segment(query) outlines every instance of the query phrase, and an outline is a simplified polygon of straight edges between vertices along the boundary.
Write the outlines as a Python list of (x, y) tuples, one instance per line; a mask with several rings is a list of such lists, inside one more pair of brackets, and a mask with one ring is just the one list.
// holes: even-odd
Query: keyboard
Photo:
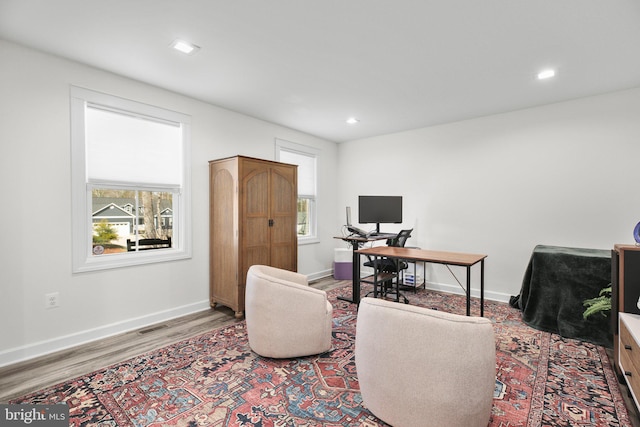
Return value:
[(368, 234), (367, 237), (376, 237), (385, 238), (390, 239), (388, 238), (393, 238), (397, 237), (397, 233), (382, 233), (372, 232)]

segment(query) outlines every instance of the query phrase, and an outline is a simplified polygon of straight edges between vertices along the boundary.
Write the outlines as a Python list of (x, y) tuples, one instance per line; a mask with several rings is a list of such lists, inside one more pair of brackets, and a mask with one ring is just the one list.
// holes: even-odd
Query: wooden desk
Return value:
[(471, 286), (471, 267), (479, 263), (481, 271), (480, 275), (481, 279), (480, 288), (480, 315), (484, 316), (484, 260), (488, 255), (427, 250), (412, 248), (380, 246), (370, 248), (362, 249), (353, 252), (358, 255), (357, 262), (354, 258), (354, 271), (357, 263), (357, 273), (354, 277), (352, 289), (353, 293), (353, 302), (359, 303), (360, 297), (360, 255), (368, 255), (372, 257), (384, 257), (405, 260), (455, 266), (461, 266), (466, 268), (466, 314), (470, 316)]

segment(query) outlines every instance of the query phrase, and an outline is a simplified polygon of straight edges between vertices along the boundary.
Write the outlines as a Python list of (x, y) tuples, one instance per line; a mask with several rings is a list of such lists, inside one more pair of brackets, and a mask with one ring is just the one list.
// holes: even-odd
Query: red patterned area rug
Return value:
[[(109, 367), (14, 400), (10, 403), (67, 403), (70, 408), (70, 426), (275, 426), (386, 426), (364, 407), (360, 395), (353, 354), (356, 317), (356, 306), (337, 300), (335, 296), (349, 293), (350, 286), (329, 292), (334, 308), (333, 350), (317, 356), (287, 360), (264, 359), (252, 352), (248, 345), (244, 321), (234, 324), (125, 361)], [(631, 426), (614, 373), (604, 348), (532, 329), (521, 321), (520, 312), (506, 304), (486, 301), (484, 315), (493, 321), (496, 338), (498, 372), (490, 427), (592, 426)], [(423, 290), (407, 294), (412, 304), (449, 312), (465, 314), (465, 297)], [(474, 299), (471, 313), (479, 313), (479, 303)], [(424, 387), (437, 387), (436, 383)]]

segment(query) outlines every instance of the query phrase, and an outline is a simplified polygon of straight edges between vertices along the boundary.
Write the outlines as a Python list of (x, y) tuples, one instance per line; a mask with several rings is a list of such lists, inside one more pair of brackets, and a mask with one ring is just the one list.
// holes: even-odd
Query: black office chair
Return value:
[[(392, 280), (387, 279), (380, 282), (380, 290), (378, 290), (378, 283), (374, 283), (374, 288), (373, 293), (375, 297), (379, 293), (384, 296), (391, 294), (396, 296), (395, 300), (398, 301), (401, 297), (408, 304), (408, 299), (399, 292), (399, 279), (398, 275), (404, 270), (408, 268), (407, 262), (401, 260), (382, 257), (373, 259), (367, 255), (368, 261), (362, 265), (374, 268), (379, 273), (392, 273), (396, 275), (395, 289)], [(386, 246), (400, 247), (404, 247), (406, 242), (411, 235), (413, 228), (406, 230), (402, 230), (393, 238), (387, 239)]]

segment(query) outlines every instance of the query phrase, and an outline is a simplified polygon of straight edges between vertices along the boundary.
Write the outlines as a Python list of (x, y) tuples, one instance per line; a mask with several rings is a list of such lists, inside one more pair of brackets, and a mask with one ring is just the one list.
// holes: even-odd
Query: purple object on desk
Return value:
[(636, 243), (640, 244), (640, 222), (635, 226), (633, 234)]

